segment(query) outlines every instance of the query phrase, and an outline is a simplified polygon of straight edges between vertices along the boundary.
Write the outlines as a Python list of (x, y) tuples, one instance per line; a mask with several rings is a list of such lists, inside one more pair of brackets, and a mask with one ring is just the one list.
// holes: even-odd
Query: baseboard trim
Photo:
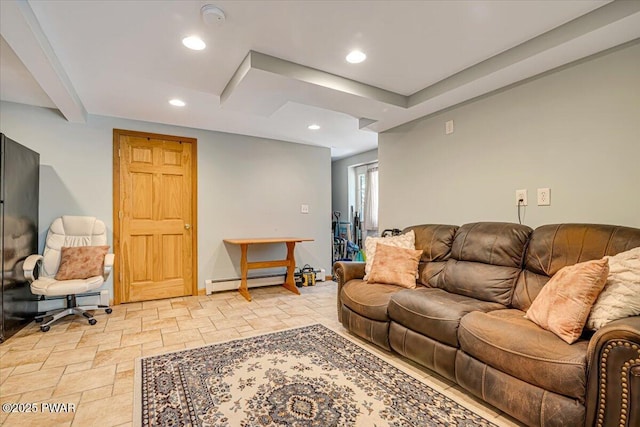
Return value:
[[(241, 278), (232, 278), (234, 279), (209, 280), (205, 280), (206, 290), (207, 295), (218, 292), (233, 290), (238, 290), (241, 284)], [(271, 274), (269, 275), (265, 275), (250, 277), (248, 278), (247, 283), (248, 288), (277, 285), (282, 285), (285, 281), (287, 277), (283, 274)]]

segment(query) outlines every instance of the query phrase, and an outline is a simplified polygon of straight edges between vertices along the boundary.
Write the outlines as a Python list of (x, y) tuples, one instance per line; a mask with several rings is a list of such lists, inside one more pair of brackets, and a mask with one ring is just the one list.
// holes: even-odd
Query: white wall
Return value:
[(333, 161), (331, 165), (332, 175), (332, 210), (342, 212), (341, 220), (348, 221), (350, 212), (349, 197), (349, 168), (353, 166), (374, 162), (378, 159), (378, 150), (377, 149), (344, 158), (339, 160)]
[[(0, 106), (0, 130), (10, 138), (40, 153), (41, 167), (40, 198), (40, 245), (42, 249), (48, 226), (55, 217), (65, 214), (92, 215), (104, 220), (109, 230), (109, 243), (112, 244), (112, 149), (114, 128), (198, 138), (198, 286), (203, 289), (205, 279), (221, 279), (239, 277), (239, 248), (225, 245), (222, 240), (227, 237), (262, 237), (283, 236), (310, 237), (316, 241), (296, 245), (297, 265), (308, 264), (331, 271), (330, 227), (331, 207), (330, 149), (273, 140), (100, 116), (90, 116), (86, 124), (70, 124), (55, 110), (12, 103), (2, 102)], [(250, 259), (283, 257), (287, 254), (283, 245), (248, 250)], [(301, 203), (310, 204), (310, 213), (304, 215), (299, 212)], [(104, 288), (112, 290), (112, 278)]]
[[(381, 229), (425, 223), (461, 224), (478, 221), (517, 221), (514, 190), (527, 188), (529, 202), (523, 223), (533, 227), (549, 223), (572, 222), (604, 223), (640, 227), (640, 44), (634, 43), (578, 63), (511, 88), (443, 112), (395, 128), (379, 135), (380, 205)], [(536, 206), (536, 188), (551, 187), (551, 206)], [(453, 119), (456, 131), (450, 135), (444, 135), (445, 121)]]

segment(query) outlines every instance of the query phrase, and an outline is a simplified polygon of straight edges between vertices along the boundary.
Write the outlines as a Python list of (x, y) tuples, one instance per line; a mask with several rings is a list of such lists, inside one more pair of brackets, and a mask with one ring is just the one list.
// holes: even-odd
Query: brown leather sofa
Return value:
[(640, 246), (640, 229), (606, 225), (572, 224), (545, 225), (533, 230), (527, 226), (508, 223), (475, 223), (461, 226), (445, 225), (422, 225), (406, 228), (416, 233), (416, 249), (423, 249), (417, 289), (363, 282), (364, 262), (337, 262), (334, 267), (338, 282), (338, 316), (343, 325), (353, 333), (385, 349), (393, 351), (455, 382), (476, 396), (528, 425), (535, 426), (640, 426), (640, 316), (613, 321), (595, 333), (585, 331), (580, 339), (571, 345), (523, 317), (544, 284), (562, 267), (615, 254)]

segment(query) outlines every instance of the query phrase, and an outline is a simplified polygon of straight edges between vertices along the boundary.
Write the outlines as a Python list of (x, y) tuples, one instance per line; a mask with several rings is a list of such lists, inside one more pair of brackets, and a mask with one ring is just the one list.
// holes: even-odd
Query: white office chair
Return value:
[(39, 323), (48, 317), (52, 318), (40, 326), (41, 332), (48, 332), (51, 324), (67, 315), (82, 315), (88, 319), (89, 324), (94, 325), (98, 322), (86, 310), (104, 309), (108, 315), (113, 310), (107, 305), (77, 306), (76, 296), (100, 288), (110, 274), (114, 261), (114, 254), (106, 253), (108, 249), (105, 223), (93, 217), (79, 216), (63, 216), (53, 221), (47, 234), (43, 255), (32, 255), (27, 258), (23, 266), (25, 277), (30, 283), (31, 293), (45, 297), (62, 296), (66, 297), (66, 308), (45, 313), (36, 317), (35, 321)]

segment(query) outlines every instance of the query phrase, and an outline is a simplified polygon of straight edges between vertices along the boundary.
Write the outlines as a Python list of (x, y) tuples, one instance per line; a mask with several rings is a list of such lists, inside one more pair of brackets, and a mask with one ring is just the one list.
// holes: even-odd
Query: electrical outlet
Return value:
[(550, 188), (538, 188), (537, 191), (537, 202), (538, 206), (549, 206), (550, 204)]
[(527, 190), (525, 189), (519, 189), (521, 190), (516, 190), (516, 206), (520, 205), (521, 206), (526, 206), (528, 205), (527, 194)]
[(303, 214), (308, 214), (309, 212), (309, 205), (307, 204), (301, 204), (301, 208), (300, 212)]

